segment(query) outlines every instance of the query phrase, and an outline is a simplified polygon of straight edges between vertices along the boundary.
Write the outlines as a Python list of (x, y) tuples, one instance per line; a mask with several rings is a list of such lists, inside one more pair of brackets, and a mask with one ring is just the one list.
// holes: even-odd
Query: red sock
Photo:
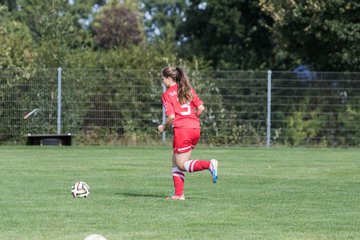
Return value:
[(184, 163), (184, 166), (187, 172), (195, 172), (209, 169), (210, 165), (210, 161), (204, 160), (189, 160)]
[(173, 168), (172, 169), (173, 180), (175, 192), (176, 197), (177, 196), (181, 196), (183, 194), (184, 182), (185, 178), (185, 174), (180, 170), (176, 167), (175, 167)]

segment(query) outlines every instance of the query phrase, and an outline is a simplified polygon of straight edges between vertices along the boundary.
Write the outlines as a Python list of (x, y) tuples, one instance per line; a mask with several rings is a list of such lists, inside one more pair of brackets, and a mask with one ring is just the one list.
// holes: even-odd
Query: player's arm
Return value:
[(199, 118), (204, 110), (205, 109), (204, 105), (202, 105), (198, 106), (195, 110), (195, 114), (197, 118), (198, 117)]
[(167, 116), (166, 120), (164, 124), (160, 124), (158, 127), (159, 132), (161, 133), (167, 130), (172, 123), (175, 117), (176, 116), (172, 114), (172, 115)]

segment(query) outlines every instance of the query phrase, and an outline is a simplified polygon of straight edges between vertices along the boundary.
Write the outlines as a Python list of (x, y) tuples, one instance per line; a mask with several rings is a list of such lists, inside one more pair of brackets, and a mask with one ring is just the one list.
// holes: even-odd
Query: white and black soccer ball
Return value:
[(72, 187), (71, 193), (74, 198), (87, 198), (90, 193), (90, 189), (89, 185), (82, 181), (78, 181), (74, 183)]
[(106, 238), (101, 235), (97, 234), (92, 234), (88, 236), (83, 240), (106, 240)]

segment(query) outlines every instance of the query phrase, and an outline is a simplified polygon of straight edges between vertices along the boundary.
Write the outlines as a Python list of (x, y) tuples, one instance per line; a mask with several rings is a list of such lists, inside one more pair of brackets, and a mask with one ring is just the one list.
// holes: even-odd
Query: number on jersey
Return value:
[(191, 114), (191, 108), (190, 103), (186, 103), (181, 105), (181, 111), (182, 109), (181, 114), (181, 115), (186, 116)]

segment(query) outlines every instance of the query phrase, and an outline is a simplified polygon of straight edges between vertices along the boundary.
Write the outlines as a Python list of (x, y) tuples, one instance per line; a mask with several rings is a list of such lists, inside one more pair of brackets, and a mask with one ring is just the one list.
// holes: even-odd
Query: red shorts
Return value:
[(199, 140), (200, 136), (200, 128), (174, 128), (173, 149), (174, 153), (184, 153), (189, 151), (193, 149), (196, 145)]

